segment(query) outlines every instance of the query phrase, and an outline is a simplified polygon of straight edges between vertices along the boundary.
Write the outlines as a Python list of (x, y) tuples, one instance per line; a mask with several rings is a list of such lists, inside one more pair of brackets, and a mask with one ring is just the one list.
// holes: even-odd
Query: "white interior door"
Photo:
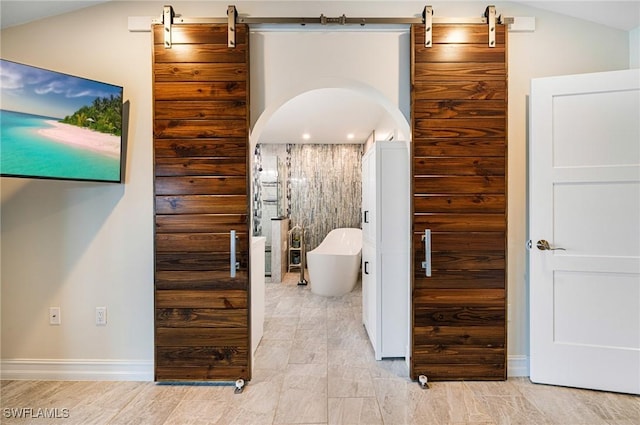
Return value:
[(530, 375), (532, 382), (640, 394), (640, 69), (602, 73), (534, 79), (531, 86), (529, 174), (530, 254), (530, 313), (531, 353)]

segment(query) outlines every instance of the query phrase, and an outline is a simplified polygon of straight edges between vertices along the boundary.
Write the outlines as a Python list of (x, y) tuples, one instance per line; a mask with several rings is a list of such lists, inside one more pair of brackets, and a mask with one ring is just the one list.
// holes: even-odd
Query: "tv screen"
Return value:
[(7, 177), (16, 177), (115, 182), (122, 182), (121, 174), (123, 147), (122, 127), (123, 117), (123, 88), (118, 86), (5, 60), (0, 58), (0, 175)]

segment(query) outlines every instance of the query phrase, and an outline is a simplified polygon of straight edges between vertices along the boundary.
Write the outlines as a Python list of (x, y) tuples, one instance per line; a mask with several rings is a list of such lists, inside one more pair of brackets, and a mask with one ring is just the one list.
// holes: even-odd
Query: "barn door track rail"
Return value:
[(303, 27), (310, 25), (330, 26), (334, 25), (341, 26), (352, 25), (356, 26), (375, 25), (402, 25), (425, 24), (425, 36), (424, 45), (429, 49), (432, 45), (432, 24), (487, 24), (488, 32), (488, 47), (495, 47), (495, 24), (508, 24), (513, 22), (513, 18), (497, 16), (495, 6), (491, 5), (487, 6), (483, 15), (479, 17), (451, 18), (434, 16), (433, 6), (426, 5), (420, 17), (398, 18), (372, 17), (348, 17), (344, 14), (337, 17), (329, 17), (322, 14), (318, 17), (274, 17), (266, 18), (242, 16), (238, 14), (237, 8), (233, 5), (228, 5), (226, 18), (187, 18), (175, 13), (172, 5), (166, 5), (163, 9), (162, 16), (153, 20), (151, 24), (162, 24), (164, 28), (164, 47), (168, 49), (172, 47), (172, 33), (171, 29), (173, 25), (188, 24), (228, 24), (228, 48), (235, 48), (236, 42), (235, 38), (236, 34), (235, 28), (237, 24), (260, 25), (299, 25)]

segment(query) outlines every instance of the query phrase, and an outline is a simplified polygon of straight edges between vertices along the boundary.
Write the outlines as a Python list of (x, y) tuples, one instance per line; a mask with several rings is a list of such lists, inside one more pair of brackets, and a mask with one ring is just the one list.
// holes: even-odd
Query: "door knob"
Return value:
[(539, 240), (536, 245), (539, 250), (552, 250), (550, 251), (557, 250), (567, 250), (564, 248), (557, 247), (553, 248), (551, 247), (548, 241), (544, 240)]

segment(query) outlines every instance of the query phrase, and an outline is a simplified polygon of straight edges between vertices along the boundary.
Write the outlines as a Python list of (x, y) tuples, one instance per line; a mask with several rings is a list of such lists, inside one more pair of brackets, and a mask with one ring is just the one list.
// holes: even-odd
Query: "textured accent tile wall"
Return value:
[(327, 145), (299, 144), (291, 147), (291, 225), (299, 225), (305, 228), (306, 249), (311, 250), (318, 246), (331, 230), (342, 227), (361, 227), (361, 169), (362, 145)]
[[(349, 145), (341, 144), (332, 145), (306, 144), (262, 144), (257, 147), (254, 160), (264, 166), (270, 162), (264, 160), (269, 156), (278, 156), (278, 174), (281, 179), (286, 176), (284, 189), (281, 193), (283, 205), (282, 211), (291, 221), (291, 226), (300, 225), (305, 228), (305, 247), (307, 251), (316, 248), (331, 230), (342, 227), (350, 227), (361, 228), (361, 167), (362, 145), (356, 144)], [(264, 230), (263, 213), (264, 204), (260, 200), (254, 203), (254, 231)], [(258, 189), (260, 185), (260, 177), (255, 174), (254, 187), (260, 199), (265, 193), (264, 188)], [(262, 173), (269, 171), (264, 167)]]

